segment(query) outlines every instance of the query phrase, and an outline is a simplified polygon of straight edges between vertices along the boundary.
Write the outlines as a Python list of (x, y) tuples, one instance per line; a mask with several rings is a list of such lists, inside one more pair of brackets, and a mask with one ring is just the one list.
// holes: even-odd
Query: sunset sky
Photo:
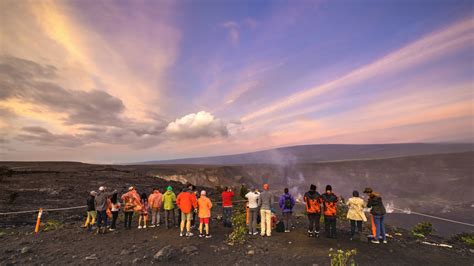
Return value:
[(330, 143), (468, 142), (474, 141), (474, 12), (473, 1), (402, 1), (301, 1), (189, 0), (167, 1), (100, 1), (96, 0), (52, 1), (0, 0), (0, 160), (68, 160), (102, 163), (130, 162), (239, 153), (292, 145)]

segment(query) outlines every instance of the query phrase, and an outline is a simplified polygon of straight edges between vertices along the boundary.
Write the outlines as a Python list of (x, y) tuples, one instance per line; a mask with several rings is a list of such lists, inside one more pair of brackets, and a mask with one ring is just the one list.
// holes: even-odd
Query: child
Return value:
[(87, 218), (84, 225), (83, 224), (83, 228), (87, 228), (90, 231), (92, 231), (92, 227), (95, 223), (96, 218), (95, 201), (95, 196), (98, 194), (94, 191), (91, 191), (88, 198), (87, 199)]
[(209, 220), (210, 220), (212, 204), (210, 199), (206, 196), (206, 191), (204, 190), (202, 191), (201, 192), (201, 196), (198, 200), (198, 207), (199, 211), (198, 215), (200, 220), (199, 231), (200, 232), (199, 237), (203, 237), (203, 223), (205, 226), (206, 238), (211, 238), (211, 236), (209, 233)]
[(121, 204), (120, 203), (118, 200), (118, 196), (115, 192), (111, 198), (111, 209), (112, 219), (110, 231), (114, 231), (116, 228), (116, 223)]
[[(139, 210), (139, 224), (138, 229), (147, 228), (148, 210), (149, 210), (148, 201), (146, 193), (143, 193), (141, 196), (141, 210)], [(143, 222), (143, 228), (142, 225), (142, 220)]]

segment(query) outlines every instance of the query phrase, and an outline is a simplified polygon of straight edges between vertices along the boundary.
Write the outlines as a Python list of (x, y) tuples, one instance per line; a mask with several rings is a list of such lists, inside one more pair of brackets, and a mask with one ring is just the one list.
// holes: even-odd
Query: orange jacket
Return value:
[(197, 208), (197, 202), (196, 197), (194, 193), (186, 192), (181, 192), (178, 196), (176, 200), (176, 205), (180, 208), (182, 212), (186, 214), (191, 212), (192, 208)]
[(202, 196), (197, 200), (199, 210), (198, 215), (199, 218), (209, 218), (211, 215), (211, 211), (212, 205), (211, 201), (208, 197), (204, 196)]
[(129, 208), (133, 205), (135, 209), (141, 209), (141, 199), (139, 195), (136, 191), (137, 190), (132, 190), (122, 195), (121, 199), (122, 199), (125, 204), (129, 204), (126, 206), (124, 206), (124, 209), (126, 209), (129, 211), (128, 207)]
[(148, 198), (148, 203), (151, 208), (155, 210), (157, 210), (161, 209), (162, 203), (162, 196), (163, 196), (159, 191), (155, 190)]

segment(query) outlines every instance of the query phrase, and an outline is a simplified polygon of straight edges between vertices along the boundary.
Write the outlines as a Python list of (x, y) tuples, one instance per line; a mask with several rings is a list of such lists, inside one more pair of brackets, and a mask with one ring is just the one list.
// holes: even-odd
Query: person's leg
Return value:
[(104, 217), (104, 233), (107, 229), (108, 223), (108, 218), (107, 213), (106, 211), (102, 211), (105, 213), (103, 213)]
[(380, 228), (381, 236), (383, 241), (386, 241), (386, 236), (384, 222), (384, 216), (383, 214), (380, 218), (380, 226), (381, 230)]
[(362, 233), (362, 221), (357, 221), (357, 231), (360, 233)]
[(148, 215), (149, 214), (145, 214), (144, 217), (144, 228), (146, 228), (147, 227)]
[(200, 218), (199, 231), (200, 236), (202, 236), (202, 234), (204, 219), (202, 218)]
[(87, 228), (90, 222), (91, 217), (92, 219), (90, 212), (91, 211), (87, 211), (87, 217), (85, 222), (83, 226), (85, 228)]
[(152, 209), (151, 218), (151, 222), (150, 226), (153, 227), (155, 226), (156, 222), (156, 209)]
[(374, 215), (370, 214), (371, 226), (371, 230), (373, 238), (375, 238), (376, 232), (376, 227)]
[(307, 213), (308, 221), (308, 234), (312, 234), (313, 230), (314, 230), (313, 225), (314, 225), (313, 220), (313, 214), (311, 213)]
[(228, 212), (228, 222), (230, 227), (232, 227), (232, 214), (233, 208), (231, 207), (227, 208), (229, 209)]
[(97, 212), (97, 226), (99, 230), (101, 228), (102, 218), (102, 212), (98, 211), (100, 212)]
[(356, 221), (354, 220), (350, 220), (350, 224), (351, 228), (350, 235), (351, 239), (354, 237), (355, 233)]
[(330, 231), (330, 219), (328, 217), (324, 216), (324, 221), (326, 236), (329, 237), (331, 236)]
[(156, 224), (154, 225), (159, 226), (160, 226), (161, 222), (160, 211), (162, 210), (158, 209), (157, 211), (156, 218)]
[(271, 210), (267, 210), (266, 213), (266, 234), (267, 236), (271, 236), (272, 226), (271, 219), (272, 215)]
[(128, 227), (128, 212), (123, 211), (125, 212), (123, 212), (124, 218), (124, 228), (127, 229)]
[(377, 243), (379, 240), (381, 235), (380, 228), (380, 216), (375, 216), (374, 214), (373, 218), (374, 216), (374, 220), (376, 231), (376, 232), (374, 236), (374, 239)]
[(190, 213), (186, 215), (186, 228), (188, 235), (191, 231), (191, 227), (192, 213)]
[(169, 215), (170, 211), (169, 210), (165, 210), (164, 213), (165, 227), (168, 228), (169, 228)]
[(257, 233), (257, 223), (258, 209), (256, 208), (250, 210), (252, 215), (251, 217), (252, 217), (250, 221), (251, 225), (251, 231), (253, 234)]
[(261, 222), (260, 221), (261, 229), (261, 236), (264, 236), (266, 231), (266, 214), (265, 210), (260, 210)]
[(180, 230), (181, 234), (185, 233), (184, 232), (185, 222), (186, 218), (184, 213), (181, 213), (181, 217)]
[(92, 221), (91, 219), (90, 225), (94, 225), (96, 222), (97, 212), (95, 211), (91, 211)]
[(111, 229), (116, 229), (116, 222), (118, 215), (118, 211), (114, 211), (113, 213), (112, 211), (112, 216)]
[(336, 238), (337, 236), (337, 217), (333, 217), (332, 225), (332, 229), (331, 234), (333, 238)]
[(318, 236), (320, 231), (320, 226), (321, 214), (316, 213), (315, 216), (315, 232)]
[(205, 227), (206, 235), (209, 236), (209, 220), (207, 220), (205, 224)]

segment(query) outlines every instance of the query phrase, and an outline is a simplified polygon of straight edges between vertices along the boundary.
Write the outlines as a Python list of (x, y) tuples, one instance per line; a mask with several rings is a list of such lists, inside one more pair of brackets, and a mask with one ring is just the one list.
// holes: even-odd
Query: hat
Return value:
[(104, 186), (100, 186), (99, 189), (99, 191), (104, 191), (105, 189), (105, 187)]
[(202, 190), (200, 194), (203, 196), (207, 195), (206, 194), (206, 191), (204, 190)]
[(310, 190), (313, 191), (315, 191), (317, 187), (315, 186), (317, 185), (311, 184), (310, 186)]
[(172, 191), (174, 189), (170, 186), (168, 186), (167, 189), (167, 191)]
[(92, 192), (91, 190), (90, 195), (95, 196), (97, 195), (97, 192), (93, 191)]
[(130, 191), (134, 190), (135, 189), (134, 186), (131, 186), (127, 189)]
[(326, 187), (326, 191), (332, 191), (332, 186), (331, 185), (327, 185)]
[(369, 194), (373, 192), (372, 188), (368, 187), (366, 187), (363, 192), (364, 193)]
[(264, 189), (267, 190), (269, 189), (269, 186), (266, 182), (263, 186)]

